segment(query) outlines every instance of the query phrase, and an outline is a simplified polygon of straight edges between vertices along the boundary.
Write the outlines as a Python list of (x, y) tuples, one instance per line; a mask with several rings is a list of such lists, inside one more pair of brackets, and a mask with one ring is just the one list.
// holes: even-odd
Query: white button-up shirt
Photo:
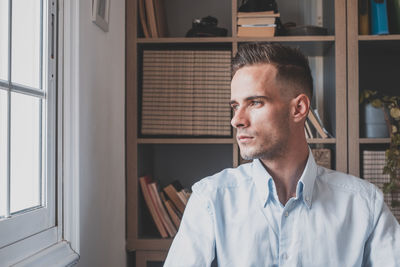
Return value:
[(164, 266), (169, 267), (202, 267), (209, 266), (216, 256), (219, 267), (299, 266), (308, 267), (314, 266), (335, 267), (374, 266), (381, 267), (400, 266), (400, 226), (384, 202), (382, 193), (373, 185), (356, 177), (317, 166), (311, 153), (310, 154), (304, 171), (297, 185), (296, 197), (291, 198), (284, 207), (279, 201), (273, 180), (259, 160), (231, 169), (226, 169), (219, 173), (201, 180), (192, 187), (193, 192), (188, 203), (178, 233), (173, 242)]

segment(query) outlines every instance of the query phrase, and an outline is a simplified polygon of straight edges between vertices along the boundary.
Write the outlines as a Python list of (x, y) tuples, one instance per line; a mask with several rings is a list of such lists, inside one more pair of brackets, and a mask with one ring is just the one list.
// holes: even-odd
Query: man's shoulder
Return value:
[(242, 186), (246, 186), (250, 182), (252, 181), (251, 174), (252, 167), (252, 163), (247, 163), (239, 166), (235, 168), (227, 168), (217, 173), (210, 176), (206, 177), (195, 183), (192, 187), (192, 191), (202, 193), (210, 192), (214, 192), (220, 190)]
[(359, 195), (364, 198), (369, 198), (376, 193), (377, 189), (375, 185), (364, 179), (345, 173), (337, 171), (324, 168), (325, 167), (318, 166), (317, 178), (316, 182), (317, 182), (324, 186), (330, 187), (335, 190), (337, 190), (351, 194), (355, 194)]

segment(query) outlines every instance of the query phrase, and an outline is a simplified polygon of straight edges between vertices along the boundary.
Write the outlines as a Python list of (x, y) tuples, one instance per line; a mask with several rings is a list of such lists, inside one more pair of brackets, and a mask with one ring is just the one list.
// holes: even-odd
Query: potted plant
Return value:
[[(385, 165), (382, 173), (390, 175), (390, 181), (384, 185), (383, 191), (386, 193), (395, 194), (400, 193), (400, 96), (387, 96), (377, 91), (365, 90), (360, 93), (360, 103), (370, 104), (374, 107), (384, 109), (385, 119), (388, 125), (390, 136), (390, 145), (385, 154), (386, 158)], [(400, 201), (392, 199), (391, 207), (400, 206)]]

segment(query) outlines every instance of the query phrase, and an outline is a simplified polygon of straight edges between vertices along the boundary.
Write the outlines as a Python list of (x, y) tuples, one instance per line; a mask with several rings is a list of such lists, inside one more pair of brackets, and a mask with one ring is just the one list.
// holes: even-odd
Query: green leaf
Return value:
[(381, 108), (382, 106), (382, 101), (379, 99), (375, 99), (371, 102), (372, 106), (373, 106), (377, 108)]

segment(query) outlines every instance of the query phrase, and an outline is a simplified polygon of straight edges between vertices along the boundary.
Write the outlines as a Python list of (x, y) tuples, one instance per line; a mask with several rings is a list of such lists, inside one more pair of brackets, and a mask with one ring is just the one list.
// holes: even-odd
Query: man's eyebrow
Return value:
[(250, 96), (245, 99), (247, 101), (258, 99), (261, 99), (259, 98), (264, 99), (268, 99), (268, 97), (263, 95), (260, 96), (256, 95), (254, 96)]

